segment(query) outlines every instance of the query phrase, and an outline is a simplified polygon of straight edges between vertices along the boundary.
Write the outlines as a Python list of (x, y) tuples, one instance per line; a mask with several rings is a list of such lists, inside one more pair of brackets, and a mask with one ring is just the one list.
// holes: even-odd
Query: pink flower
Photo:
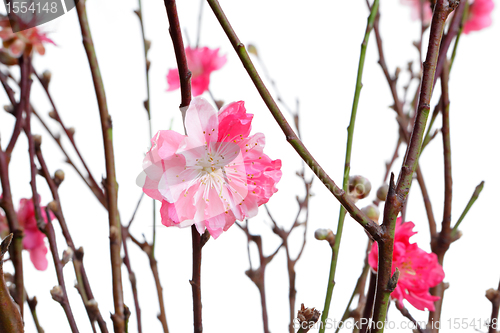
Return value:
[(44, 43), (50, 43), (54, 45), (56, 44), (50, 39), (39, 29), (35, 27), (15, 33), (12, 29), (8, 18), (4, 18), (0, 20), (0, 28), (3, 28), (0, 32), (0, 37), (3, 41), (3, 45), (13, 57), (20, 57), (25, 52), (30, 53), (33, 48), (41, 55), (45, 55), (45, 50)]
[[(38, 229), (35, 214), (34, 205), (32, 199), (21, 199), (19, 208), (17, 214), (18, 220), (20, 224), (24, 229), (23, 247), (29, 252), (31, 261), (37, 270), (44, 270), (47, 268), (48, 264), (46, 257), (48, 250), (45, 244), (44, 237), (45, 239), (45, 234)], [(47, 217), (45, 211), (45, 207), (41, 207), (43, 220), (47, 223)], [(50, 213), (50, 219), (53, 220), (54, 216)]]
[[(408, 222), (401, 224), (401, 218), (398, 218), (396, 224), (393, 259), (392, 270), (392, 274), (398, 268), (400, 272), (399, 280), (395, 289), (390, 296), (402, 303), (404, 298), (416, 308), (420, 310), (428, 309), (431, 311), (435, 311), (434, 301), (439, 300), (439, 297), (430, 295), (429, 288), (436, 286), (444, 279), (444, 272), (437, 260), (436, 254), (432, 253), (428, 253), (419, 248), (417, 244), (409, 242), (410, 237), (415, 234), (412, 230), (415, 226), (413, 222)], [(368, 258), (370, 266), (377, 272), (378, 254), (378, 245), (374, 243)]]
[(467, 34), (472, 31), (478, 31), (482, 29), (490, 26), (492, 22), (491, 15), (494, 8), (493, 0), (475, 0), (469, 7), (468, 16), (464, 25), (463, 32)]
[(201, 235), (207, 229), (215, 239), (223, 232), (227, 230), (235, 221), (253, 217), (257, 214), (259, 206), (267, 202), (277, 190), (275, 186), (281, 177), (281, 160), (271, 160), (263, 151), (265, 140), (263, 133), (259, 133), (249, 136), (253, 115), (247, 114), (242, 101), (232, 103), (224, 107), (218, 112), (205, 100), (199, 97), (193, 99), (185, 115), (185, 126), (187, 135), (182, 135), (174, 131), (166, 130), (159, 131), (152, 140), (152, 147), (145, 157), (143, 166), (144, 170), (142, 182), (143, 192), (152, 198), (162, 201), (161, 213), (162, 223), (166, 226), (186, 227), (195, 224)]
[[(188, 67), (192, 74), (191, 82), (192, 92), (193, 96), (197, 96), (208, 90), (210, 79), (210, 74), (214, 71), (220, 69), (227, 61), (226, 56), (218, 56), (219, 49), (212, 50), (207, 47), (192, 49), (188, 46), (185, 50)], [(169, 86), (167, 91), (177, 90), (180, 86), (179, 74), (177, 69), (170, 69), (167, 75), (167, 82)]]
[[(411, 16), (412, 20), (420, 20), (421, 18), (421, 1), (419, 0), (401, 0), (402, 4), (411, 6)], [(431, 9), (429, 0), (424, 0), (423, 7), (423, 11), (424, 9), (423, 15), (424, 23), (426, 24), (430, 23), (430, 22), (432, 18), (432, 9)]]

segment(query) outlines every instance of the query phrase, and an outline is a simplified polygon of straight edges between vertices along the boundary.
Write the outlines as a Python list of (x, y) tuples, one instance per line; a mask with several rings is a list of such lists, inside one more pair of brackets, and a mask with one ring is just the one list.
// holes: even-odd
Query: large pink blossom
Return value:
[[(420, 310), (428, 309), (431, 311), (435, 311), (434, 302), (440, 297), (430, 295), (429, 288), (436, 286), (444, 279), (444, 272), (440, 264), (438, 263), (436, 254), (432, 253), (428, 253), (418, 247), (417, 243), (410, 243), (409, 240), (416, 232), (412, 231), (415, 226), (413, 222), (408, 222), (401, 224), (401, 218), (398, 218), (396, 223), (393, 258), (392, 269), (392, 274), (397, 267), (400, 272), (399, 280), (395, 289), (390, 296), (402, 303), (404, 298), (416, 308)], [(368, 258), (370, 266), (377, 272), (378, 254), (378, 245), (374, 243)]]
[(468, 16), (464, 25), (463, 32), (467, 34), (472, 31), (478, 31), (482, 29), (490, 26), (492, 22), (491, 14), (494, 8), (494, 4), (493, 0), (475, 0), (469, 7)]
[(24, 52), (31, 53), (32, 48), (41, 55), (45, 55), (45, 50), (44, 43), (50, 43), (56, 45), (52, 40), (47, 37), (45, 33), (41, 32), (38, 28), (34, 27), (29, 29), (18, 32), (13, 32), (8, 18), (4, 18), (0, 20), (0, 38), (3, 42), (3, 47), (7, 49), (10, 55), (14, 57), (20, 57)]
[[(218, 55), (219, 49), (210, 49), (206, 47), (192, 49), (188, 46), (185, 50), (188, 67), (192, 74), (191, 81), (192, 92), (193, 96), (197, 96), (208, 90), (210, 79), (210, 74), (214, 71), (220, 69), (227, 61), (226, 56), (222, 56)], [(177, 69), (170, 69), (167, 75), (168, 91), (177, 90), (180, 86), (179, 74)]]
[(259, 206), (267, 202), (277, 190), (275, 186), (281, 177), (281, 161), (270, 159), (263, 151), (265, 139), (261, 132), (250, 136), (252, 115), (245, 112), (244, 102), (234, 102), (224, 107), (218, 112), (205, 100), (199, 97), (193, 99), (185, 114), (186, 136), (170, 130), (159, 131), (152, 140), (152, 147), (144, 159), (144, 172), (141, 186), (147, 195), (162, 202), (161, 212), (162, 222), (165, 226), (187, 227), (194, 224), (201, 235), (206, 228), (215, 239), (236, 221), (252, 217), (257, 214)]
[[(421, 13), (422, 5), (420, 0), (401, 0), (401, 4), (407, 5), (411, 7), (411, 16), (412, 20), (420, 20), (421, 18)], [(423, 7), (423, 20), (425, 24), (431, 23), (430, 22), (432, 18), (432, 9), (431, 9), (429, 0), (424, 0)]]
[[(48, 250), (45, 244), (44, 237), (45, 239), (45, 234), (38, 229), (35, 214), (34, 205), (32, 199), (21, 199), (19, 208), (17, 214), (18, 220), (20, 224), (24, 229), (23, 247), (29, 252), (31, 261), (37, 270), (46, 270), (48, 263), (46, 256)], [(47, 218), (45, 210), (45, 207), (41, 207), (42, 215), (43, 220), (47, 223)], [(50, 213), (50, 219), (53, 220), (54, 216)]]

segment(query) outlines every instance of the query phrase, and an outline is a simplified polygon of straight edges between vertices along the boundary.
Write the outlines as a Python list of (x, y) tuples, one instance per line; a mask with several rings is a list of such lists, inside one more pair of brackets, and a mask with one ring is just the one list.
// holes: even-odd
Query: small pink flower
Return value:
[(464, 25), (463, 32), (467, 34), (472, 31), (478, 31), (482, 29), (490, 26), (492, 22), (491, 14), (494, 8), (494, 4), (493, 0), (475, 0), (469, 7), (468, 16)]
[[(405, 5), (409, 5), (411, 8), (411, 16), (412, 20), (420, 20), (421, 18), (421, 13), (422, 5), (420, 0), (401, 0), (401, 3)], [(429, 24), (432, 18), (432, 9), (431, 9), (429, 0), (424, 0), (423, 7), (423, 19), (425, 24)]]
[[(396, 224), (392, 270), (393, 274), (398, 267), (400, 274), (399, 279), (395, 289), (390, 296), (395, 299), (402, 303), (404, 298), (416, 308), (420, 310), (428, 309), (431, 311), (435, 311), (434, 302), (440, 297), (430, 295), (429, 288), (437, 286), (444, 279), (444, 272), (440, 264), (438, 263), (436, 254), (432, 253), (428, 253), (419, 248), (416, 243), (410, 244), (409, 239), (415, 234), (412, 230), (415, 226), (413, 222), (408, 222), (401, 224), (401, 218), (398, 218)], [(378, 245), (374, 243), (368, 258), (370, 266), (377, 272), (378, 256)]]
[(4, 18), (0, 20), (0, 38), (3, 42), (3, 46), (7, 49), (11, 56), (16, 57), (20, 57), (25, 52), (31, 53), (31, 49), (35, 49), (40, 55), (45, 55), (45, 50), (44, 43), (50, 43), (54, 45), (56, 44), (50, 39), (39, 29), (35, 27), (15, 33), (12, 29), (8, 18)]
[[(191, 49), (191, 47), (187, 47), (185, 50), (188, 67), (192, 74), (191, 82), (192, 92), (193, 96), (197, 96), (208, 90), (210, 79), (210, 74), (214, 71), (220, 69), (227, 61), (226, 56), (218, 56), (219, 49), (212, 50), (207, 47)], [(167, 75), (167, 82), (169, 86), (167, 91), (177, 90), (180, 86), (179, 74), (177, 69), (170, 69)]]
[[(46, 256), (48, 250), (45, 244), (44, 237), (45, 239), (45, 234), (38, 229), (35, 214), (34, 205), (32, 199), (21, 199), (19, 208), (17, 214), (18, 220), (20, 224), (24, 229), (23, 247), (30, 253), (30, 258), (34, 266), (38, 270), (46, 270), (48, 263)], [(42, 215), (43, 220), (47, 223), (47, 218), (45, 210), (45, 207), (41, 207)], [(54, 216), (50, 213), (50, 219), (53, 220)]]
[(255, 216), (260, 205), (267, 203), (269, 199), (277, 190), (275, 186), (281, 177), (281, 161), (270, 159), (263, 151), (265, 140), (263, 133), (257, 133), (249, 137), (253, 115), (247, 114), (242, 101), (232, 103), (224, 107), (218, 112), (204, 99), (198, 97), (193, 99), (185, 115), (185, 124), (187, 135), (182, 135), (174, 131), (166, 130), (159, 131), (152, 140), (152, 147), (145, 157), (143, 166), (144, 170), (142, 185), (144, 193), (153, 198), (162, 201), (161, 214), (164, 226), (186, 227), (195, 224), (201, 235), (207, 229), (215, 239), (223, 232), (227, 230), (235, 221)]

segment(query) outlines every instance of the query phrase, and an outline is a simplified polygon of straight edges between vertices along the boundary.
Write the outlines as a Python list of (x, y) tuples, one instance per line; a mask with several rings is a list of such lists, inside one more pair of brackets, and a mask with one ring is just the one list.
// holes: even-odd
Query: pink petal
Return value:
[(179, 73), (177, 69), (170, 69), (167, 75), (167, 82), (168, 86), (167, 91), (172, 91), (180, 88), (180, 82)]

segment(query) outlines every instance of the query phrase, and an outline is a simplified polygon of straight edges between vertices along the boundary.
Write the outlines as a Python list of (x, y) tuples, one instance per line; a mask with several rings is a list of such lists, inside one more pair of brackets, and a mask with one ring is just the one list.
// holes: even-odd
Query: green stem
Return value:
[(468, 203), (457, 222), (456, 223), (451, 232), (451, 239), (455, 239), (458, 228), (470, 209), (478, 198), (484, 186), (484, 181), (482, 181), (476, 188)]
[(346, 209), (357, 222), (361, 224), (374, 239), (380, 239), (381, 231), (379, 225), (367, 217), (354, 203), (349, 197), (346, 192), (339, 188), (335, 183), (322, 168), (295, 133), (287, 121), (271, 95), (267, 89), (253, 64), (245, 47), (240, 41), (228, 20), (217, 0), (207, 0), (214, 13), (240, 59), (243, 65), (253, 82), (266, 105), (285, 135), (286, 139), (328, 189)]
[[(343, 184), (343, 190), (348, 193), (352, 146), (354, 135), (354, 131), (357, 112), (362, 84), (362, 78), (368, 41), (377, 13), (379, 4), (379, 0), (374, 0), (368, 20), (364, 37), (361, 46), (361, 50), (359, 59), (357, 77), (355, 90), (351, 113), (350, 124), (349, 122), (346, 151)], [(334, 244), (332, 248), (332, 258), (324, 307), (321, 319), (323, 325), (320, 326), (320, 333), (324, 333), (326, 328), (325, 322), (328, 317), (332, 295), (335, 284), (335, 276), (341, 239), (342, 235), (345, 218), (347, 212), (345, 208), (341, 205), (336, 236)]]

